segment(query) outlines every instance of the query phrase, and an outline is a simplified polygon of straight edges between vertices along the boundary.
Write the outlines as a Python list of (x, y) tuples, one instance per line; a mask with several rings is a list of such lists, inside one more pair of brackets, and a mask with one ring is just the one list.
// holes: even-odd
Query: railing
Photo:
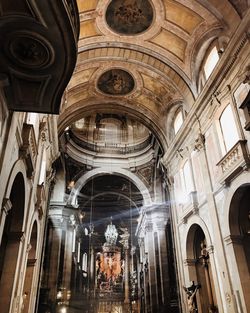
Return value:
[(246, 140), (239, 140), (227, 153), (217, 164), (221, 169), (221, 175), (219, 179), (220, 182), (230, 183), (234, 178), (236, 176), (246, 167), (249, 167), (250, 163), (250, 161), (248, 153), (246, 147)]
[(90, 150), (90, 151), (94, 152), (103, 153), (122, 154), (126, 154), (135, 153), (147, 148), (148, 146), (152, 146), (153, 136), (151, 135), (144, 141), (141, 143), (133, 145), (122, 144), (118, 143), (92, 143), (81, 140), (70, 131), (68, 133), (69, 138), (67, 139), (72, 139), (75, 143), (84, 149)]

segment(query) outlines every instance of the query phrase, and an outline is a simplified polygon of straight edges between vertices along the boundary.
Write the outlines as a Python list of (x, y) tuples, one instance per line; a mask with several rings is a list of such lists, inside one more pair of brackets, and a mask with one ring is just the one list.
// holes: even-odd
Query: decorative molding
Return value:
[(6, 198), (3, 199), (2, 207), (2, 211), (7, 215), (9, 211), (10, 211), (12, 207), (12, 203), (11, 203), (10, 199)]
[(215, 246), (211, 245), (207, 247), (206, 250), (208, 253), (210, 255), (214, 253), (214, 247)]
[(34, 267), (36, 265), (37, 259), (33, 258), (35, 259), (28, 259), (27, 262), (27, 266), (30, 267)]
[(195, 259), (185, 259), (183, 262), (184, 265), (187, 266), (194, 266), (196, 264), (197, 260)]
[(153, 232), (153, 223), (151, 222), (146, 222), (145, 226), (144, 229), (145, 227), (145, 232)]
[(14, 10), (9, 10), (10, 6), (7, 0), (1, 0), (1, 7), (0, 36), (3, 43), (3, 48), (1, 54), (2, 68), (2, 72), (6, 74), (9, 84), (4, 87), (8, 106), (10, 110), (19, 111), (58, 114), (60, 109), (62, 94), (71, 77), (76, 63), (77, 53), (77, 44), (80, 28), (79, 17), (76, 0), (72, 0), (54, 1), (44, 0), (41, 6), (38, 0), (29, 1), (29, 4), (16, 5)]
[(243, 236), (241, 235), (229, 235), (225, 237), (224, 236), (224, 240), (226, 244), (227, 245), (233, 244), (242, 245), (243, 243)]
[(205, 140), (206, 142), (205, 136), (201, 133), (200, 132), (197, 138), (194, 143), (194, 147), (193, 149), (194, 151), (198, 151), (198, 152), (204, 149), (205, 147)]

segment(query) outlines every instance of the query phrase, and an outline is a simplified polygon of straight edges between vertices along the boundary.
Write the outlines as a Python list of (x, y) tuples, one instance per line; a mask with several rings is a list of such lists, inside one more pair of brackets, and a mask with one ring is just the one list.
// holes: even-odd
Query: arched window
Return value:
[(219, 55), (217, 46), (217, 42), (213, 42), (215, 43), (208, 49), (203, 61), (201, 67), (199, 78), (198, 88), (200, 92), (203, 88), (203, 87), (216, 66), (219, 60)]
[(219, 56), (218, 51), (216, 46), (214, 46), (211, 50), (207, 57), (205, 62), (204, 65), (204, 71), (205, 77), (207, 80), (209, 76), (210, 76), (216, 65), (219, 60)]
[(181, 127), (183, 123), (183, 114), (182, 110), (179, 110), (175, 117), (174, 122), (174, 129), (176, 135), (177, 133)]
[(222, 133), (224, 144), (224, 145), (226, 152), (230, 150), (236, 143), (239, 139), (239, 138), (235, 121), (232, 110), (231, 105), (228, 105), (224, 110), (220, 117), (220, 125)]

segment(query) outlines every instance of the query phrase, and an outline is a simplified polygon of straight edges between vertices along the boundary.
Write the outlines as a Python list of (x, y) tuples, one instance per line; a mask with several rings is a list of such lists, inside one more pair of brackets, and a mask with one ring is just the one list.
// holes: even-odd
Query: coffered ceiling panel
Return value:
[(184, 62), (185, 53), (186, 45), (187, 47), (187, 42), (175, 34), (164, 29), (162, 29), (160, 33), (150, 40), (151, 42), (156, 44), (157, 45), (162, 47), (177, 57), (182, 61)]
[(203, 22), (204, 20), (199, 14), (178, 2), (174, 1), (165, 0), (164, 3), (166, 14), (166, 19), (174, 24), (175, 24), (191, 35), (197, 26)]
[(88, 82), (93, 73), (96, 69), (96, 67), (94, 68), (89, 68), (78, 72), (74, 74), (69, 84), (68, 85), (68, 89), (70, 89), (77, 85), (82, 84), (84, 84)]
[(80, 29), (80, 39), (91, 37), (95, 37), (96, 36), (101, 35), (98, 31), (95, 24), (95, 20), (93, 19), (89, 20), (88, 20), (81, 22)]

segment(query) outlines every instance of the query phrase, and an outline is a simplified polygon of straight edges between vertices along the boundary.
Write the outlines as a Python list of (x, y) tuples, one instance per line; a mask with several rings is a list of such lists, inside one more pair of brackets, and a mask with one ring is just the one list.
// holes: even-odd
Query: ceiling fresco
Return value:
[(153, 9), (149, 1), (145, 0), (137, 0), (139, 1), (131, 0), (113, 0), (109, 5), (106, 11), (106, 20), (111, 29), (118, 33), (129, 35), (139, 34), (147, 29), (151, 24), (153, 20)]
[(102, 74), (97, 83), (99, 90), (106, 94), (113, 95), (125, 95), (129, 93), (133, 90), (135, 84), (134, 81), (133, 77), (127, 72), (121, 69), (112, 69)]
[(101, 109), (102, 112), (113, 113), (119, 113), (121, 109), (136, 117), (148, 116), (148, 124), (164, 127), (167, 117), (162, 112), (169, 112), (169, 108), (177, 103), (183, 103), (188, 112), (199, 95), (198, 84), (199, 72), (208, 47), (215, 39), (224, 51), (229, 38), (233, 36), (242, 18), (243, 10), (237, 9), (233, 1), (175, 0), (88, 0), (77, 0), (80, 16), (80, 39), (78, 43), (78, 56), (76, 68), (68, 86), (59, 119), (59, 130), (64, 129), (67, 124), (75, 120), (74, 116), (84, 111)]

